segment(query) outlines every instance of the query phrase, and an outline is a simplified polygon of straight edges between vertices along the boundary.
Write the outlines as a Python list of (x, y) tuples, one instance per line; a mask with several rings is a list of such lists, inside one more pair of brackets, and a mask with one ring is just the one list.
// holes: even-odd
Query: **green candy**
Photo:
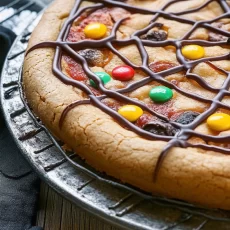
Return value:
[[(111, 81), (111, 79), (110, 75), (105, 72), (96, 72), (93, 74), (97, 75), (97, 78), (98, 76), (103, 83), (104, 84), (109, 83), (107, 82)], [(94, 88), (98, 88), (95, 82), (91, 79), (90, 80), (90, 85), (94, 87)]]
[(159, 86), (152, 88), (150, 92), (149, 93), (149, 97), (155, 102), (166, 102), (170, 100), (173, 96), (173, 92), (170, 88), (163, 86)]

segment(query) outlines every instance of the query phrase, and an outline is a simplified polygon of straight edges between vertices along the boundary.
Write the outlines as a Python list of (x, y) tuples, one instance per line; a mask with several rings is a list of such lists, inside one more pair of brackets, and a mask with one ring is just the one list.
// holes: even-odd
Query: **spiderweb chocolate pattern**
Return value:
[[(58, 37), (57, 41), (53, 42), (43, 42), (36, 45), (29, 49), (27, 54), (36, 48), (51, 47), (56, 48), (53, 64), (53, 72), (56, 77), (64, 83), (76, 87), (84, 92), (88, 97), (88, 99), (77, 101), (72, 103), (66, 107), (61, 116), (59, 124), (61, 129), (64, 120), (69, 111), (78, 106), (84, 104), (92, 104), (111, 116), (124, 126), (142, 136), (148, 139), (155, 140), (162, 140), (168, 142), (160, 154), (155, 170), (154, 179), (156, 179), (161, 165), (166, 155), (172, 147), (195, 147), (220, 152), (225, 154), (229, 154), (230, 150), (219, 146), (204, 144), (193, 144), (187, 141), (190, 137), (196, 137), (201, 138), (207, 142), (225, 143), (229, 142), (230, 136), (214, 136), (199, 133), (193, 130), (197, 127), (218, 109), (230, 109), (230, 107), (220, 101), (226, 96), (230, 96), (230, 92), (228, 90), (230, 86), (230, 72), (216, 66), (211, 61), (229, 60), (230, 54), (215, 57), (203, 58), (191, 61), (187, 61), (180, 52), (183, 45), (195, 44), (203, 46), (224, 45), (229, 44), (229, 40), (213, 42), (200, 40), (187, 40), (190, 36), (198, 27), (202, 27), (226, 37), (230, 37), (230, 32), (211, 26), (210, 24), (219, 20), (230, 16), (230, 11), (227, 2), (223, 0), (209, 0), (202, 5), (194, 9), (175, 13), (164, 12), (171, 4), (188, 0), (180, 0), (170, 1), (159, 10), (153, 10), (145, 9), (129, 5), (123, 1), (104, 0), (99, 2), (96, 0), (91, 0), (96, 5), (86, 7), (79, 9), (82, 0), (77, 1), (69, 17), (66, 21)], [(121, 19), (115, 23), (109, 36), (100, 40), (83, 40), (76, 42), (69, 42), (66, 40), (73, 22), (84, 12), (89, 10), (92, 12), (103, 7), (120, 7), (125, 9), (132, 13), (154, 14), (150, 24), (143, 29), (136, 31), (129, 39), (121, 40), (116, 39), (116, 33), (119, 27), (126, 18)], [(125, 94), (152, 82), (155, 81), (174, 90), (187, 97), (203, 102), (209, 103), (210, 107), (196, 118), (192, 123), (185, 125), (171, 121), (165, 116), (151, 109), (141, 102), (130, 98)], [(136, 70), (140, 70), (149, 76), (130, 84), (125, 88), (117, 90), (112, 90), (106, 89), (100, 79), (91, 71), (85, 58), (75, 51), (86, 48), (100, 48), (102, 47), (107, 48), (120, 58), (126, 64), (132, 67)], [(155, 134), (148, 132), (143, 129), (138, 127), (124, 118), (115, 111), (107, 106), (101, 101), (106, 98), (112, 98), (127, 104), (137, 105), (145, 111), (170, 124), (179, 130), (175, 136), (164, 136)], [(192, 25), (192, 28), (181, 38), (177, 40), (154, 41), (142, 40), (140, 37), (159, 23), (155, 22), (158, 17), (162, 17), (184, 23)], [(176, 47), (176, 54), (179, 65), (159, 73), (154, 73), (149, 67), (148, 61), (149, 57), (144, 46), (157, 47), (171, 46)], [(63, 52), (68, 55), (76, 61), (82, 64), (83, 69), (89, 78), (93, 80), (97, 85), (102, 95), (96, 97), (89, 87), (83, 83), (70, 78), (63, 73), (61, 69), (61, 60)], [(203, 97), (199, 95), (190, 93), (182, 89), (164, 78), (167, 76), (181, 71), (186, 71), (186, 77), (195, 81), (206, 90), (216, 93), (215, 97), (211, 100)], [(202, 62), (204, 62), (213, 68), (227, 76), (221, 88), (218, 89), (211, 86), (200, 77), (192, 72), (193, 67)], [(211, 20), (199, 21), (182, 18), (179, 15), (196, 12), (212, 2), (218, 2), (225, 13)], [(135, 44), (138, 49), (142, 59), (142, 65), (138, 66), (134, 64), (119, 52), (113, 45), (125, 46), (125, 45)]]

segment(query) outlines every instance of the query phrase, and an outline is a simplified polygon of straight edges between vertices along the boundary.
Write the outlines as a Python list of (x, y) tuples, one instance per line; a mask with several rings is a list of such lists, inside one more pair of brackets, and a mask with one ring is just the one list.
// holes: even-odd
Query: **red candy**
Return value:
[(122, 81), (126, 81), (131, 80), (134, 76), (135, 72), (133, 68), (129, 66), (119, 66), (115, 68), (114, 68), (112, 72), (112, 75), (114, 79)]

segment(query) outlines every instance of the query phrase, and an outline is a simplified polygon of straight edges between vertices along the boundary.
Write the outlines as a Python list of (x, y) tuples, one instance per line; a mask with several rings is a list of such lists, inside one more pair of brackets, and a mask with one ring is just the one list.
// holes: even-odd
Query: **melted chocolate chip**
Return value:
[(163, 24), (158, 22), (156, 24), (155, 22), (155, 27), (157, 27), (161, 29), (163, 26)]
[(85, 58), (89, 65), (96, 66), (102, 66), (104, 61), (104, 56), (102, 52), (98, 50), (94, 49), (83, 49), (85, 50), (80, 50), (78, 53)]
[(200, 115), (199, 113), (191, 111), (189, 111), (182, 113), (175, 121), (175, 122), (185, 125), (192, 123), (196, 118), (196, 117)]
[(168, 136), (174, 136), (178, 131), (178, 130), (168, 123), (166, 123), (159, 121), (154, 121), (152, 122), (151, 122), (145, 125), (143, 129), (151, 133), (159, 135)]
[(167, 32), (163, 30), (150, 30), (147, 34), (142, 36), (141, 38), (144, 39), (154, 41), (163, 41), (167, 39)]

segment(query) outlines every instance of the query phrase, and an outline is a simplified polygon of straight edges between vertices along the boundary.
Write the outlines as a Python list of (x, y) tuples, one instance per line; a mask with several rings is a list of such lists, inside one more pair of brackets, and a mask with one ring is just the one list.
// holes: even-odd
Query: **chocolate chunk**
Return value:
[(147, 124), (143, 127), (143, 129), (151, 133), (159, 135), (168, 136), (173, 136), (179, 131), (171, 125), (172, 124), (161, 122), (163, 121), (154, 121), (152, 122), (151, 122)]
[(80, 55), (84, 57), (88, 63), (89, 65), (96, 66), (102, 66), (104, 61), (104, 56), (102, 52), (98, 50), (94, 49), (83, 49), (85, 50), (81, 50), (77, 53)]
[(175, 122), (185, 125), (192, 123), (196, 118), (196, 117), (200, 115), (199, 113), (191, 111), (187, 111), (183, 113), (175, 120)]
[(167, 39), (167, 32), (163, 30), (153, 30), (149, 31), (146, 35), (144, 35), (140, 38), (153, 41), (163, 41)]
[(161, 23), (157, 22), (156, 24), (155, 22), (155, 27), (157, 27), (161, 29), (161, 27), (162, 29), (164, 25)]

